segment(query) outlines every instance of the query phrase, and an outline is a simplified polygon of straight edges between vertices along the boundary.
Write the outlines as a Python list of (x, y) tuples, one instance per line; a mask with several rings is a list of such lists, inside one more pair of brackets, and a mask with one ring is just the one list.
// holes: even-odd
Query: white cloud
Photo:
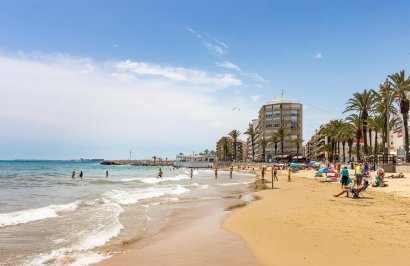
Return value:
[(160, 77), (174, 81), (190, 83), (202, 86), (214, 86), (215, 89), (233, 86), (239, 86), (243, 83), (232, 74), (210, 74), (204, 71), (179, 67), (166, 67), (155, 64), (153, 64), (142, 62), (135, 62), (128, 60), (117, 63), (115, 66), (119, 73), (135, 75), (141, 77), (147, 76), (156, 77)]
[(243, 76), (245, 76), (257, 81), (258, 82), (262, 83), (266, 83), (268, 81), (266, 80), (256, 73), (250, 73), (242, 71), (240, 67), (233, 63), (228, 61), (223, 61), (225, 62), (217, 62), (216, 65), (223, 68), (227, 69), (231, 69), (237, 71)]
[(214, 37), (207, 35), (209, 34), (202, 35), (198, 33), (191, 28), (188, 28), (188, 31), (192, 33), (195, 37), (201, 41), (203, 45), (207, 48), (210, 53), (214, 54), (223, 55), (227, 53), (228, 53), (229, 47), (223, 42), (219, 40)]
[(322, 59), (323, 57), (321, 53), (318, 53), (312, 58), (317, 59)]
[[(79, 156), (101, 156), (107, 158), (121, 158), (119, 154), (127, 154), (131, 146), (134, 154), (140, 151), (140, 157), (146, 158), (162, 151), (171, 150), (167, 158), (180, 151), (191, 150), (198, 146), (212, 149), (217, 139), (233, 128), (244, 129), (249, 121), (255, 114), (255, 109), (247, 107), (251, 102), (240, 102), (234, 97), (225, 97), (221, 102), (222, 92), (214, 89), (241, 84), (240, 80), (229, 74), (213, 74), (202, 71), (125, 61), (114, 64), (109, 62), (97, 63), (89, 59), (73, 58), (66, 56), (57, 56), (47, 55), (35, 58), (18, 58), (0, 55), (0, 86), (2, 101), (0, 108), (0, 158), (33, 158), (49, 149), (54, 151), (42, 156), (49, 158), (67, 158), (70, 151)], [(233, 106), (241, 106), (241, 116), (229, 111)], [(92, 67), (92, 71), (84, 72), (88, 64)], [(198, 135), (202, 136), (199, 142)]]
[(259, 100), (261, 96), (259, 95), (253, 95), (252, 97), (251, 95), (251, 100), (255, 102)]

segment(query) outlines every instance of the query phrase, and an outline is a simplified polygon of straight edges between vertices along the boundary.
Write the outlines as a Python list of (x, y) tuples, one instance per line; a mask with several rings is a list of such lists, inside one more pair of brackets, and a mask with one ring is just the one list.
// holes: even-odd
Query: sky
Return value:
[(155, 156), (172, 159), (180, 152), (189, 153), (215, 149), (216, 141), (234, 129), (245, 132), (251, 119), (257, 118), (260, 107), (277, 96), (304, 103), (303, 139), (307, 141), (318, 127), (332, 119), (346, 117), (342, 113), (346, 102), (354, 92), (378, 88), (388, 75), (404, 69), (410, 73), (410, 1), (333, 1), (327, 0), (273, 1), (174, 1), (42, 0), (3, 0), (0, 4), (0, 159), (68, 159), (87, 158), (128, 159), (131, 149), (133, 159), (146, 159)]

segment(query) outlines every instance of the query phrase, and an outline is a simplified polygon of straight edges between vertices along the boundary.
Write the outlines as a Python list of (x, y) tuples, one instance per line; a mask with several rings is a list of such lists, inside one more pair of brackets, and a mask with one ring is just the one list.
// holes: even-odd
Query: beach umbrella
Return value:
[(297, 167), (300, 166), (296, 163), (291, 163), (290, 166), (293, 167)]
[(326, 168), (321, 168), (323, 169), (319, 169), (318, 172), (323, 173), (334, 173), (336, 172), (332, 169)]
[(316, 162), (312, 165), (318, 166), (322, 165), (318, 162)]
[(310, 161), (309, 164), (315, 164), (317, 162), (315, 161)]

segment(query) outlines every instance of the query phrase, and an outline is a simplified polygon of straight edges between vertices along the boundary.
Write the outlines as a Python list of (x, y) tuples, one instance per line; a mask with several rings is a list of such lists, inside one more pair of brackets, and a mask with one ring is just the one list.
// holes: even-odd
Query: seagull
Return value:
[(240, 108), (239, 107), (235, 107), (234, 106), (233, 111), (236, 109), (239, 111), (240, 111)]

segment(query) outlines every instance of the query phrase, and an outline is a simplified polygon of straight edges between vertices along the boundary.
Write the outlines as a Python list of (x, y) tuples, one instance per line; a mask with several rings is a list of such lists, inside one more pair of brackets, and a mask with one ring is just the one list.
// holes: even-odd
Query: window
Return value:
[(279, 128), (280, 126), (280, 124), (279, 123), (275, 123), (274, 126), (274, 128)]
[(269, 106), (265, 106), (265, 110), (272, 110), (272, 106), (270, 104)]
[(266, 123), (265, 128), (272, 128), (272, 124), (267, 124)]

